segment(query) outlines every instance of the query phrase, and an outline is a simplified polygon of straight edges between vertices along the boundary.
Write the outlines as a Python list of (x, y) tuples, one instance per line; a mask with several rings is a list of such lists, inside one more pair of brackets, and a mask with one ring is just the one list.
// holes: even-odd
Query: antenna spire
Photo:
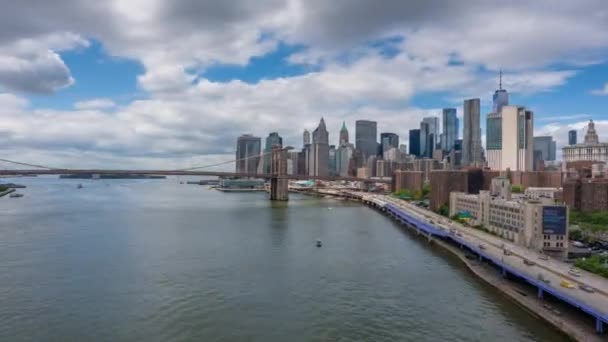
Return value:
[(499, 72), (499, 90), (502, 90), (502, 69), (500, 69)]

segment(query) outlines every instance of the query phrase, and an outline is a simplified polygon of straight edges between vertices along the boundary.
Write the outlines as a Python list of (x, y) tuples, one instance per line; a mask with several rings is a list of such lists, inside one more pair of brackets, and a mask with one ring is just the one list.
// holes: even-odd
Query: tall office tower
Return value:
[(482, 163), (481, 138), (480, 117), (480, 100), (476, 98), (474, 99), (468, 99), (464, 101), (463, 135), (462, 158), (462, 166), (474, 166), (479, 167)]
[(393, 147), (398, 148), (399, 146), (399, 138), (398, 134), (385, 132), (380, 134), (381, 150), (381, 151), (380, 155), (384, 155), (384, 153)]
[(336, 151), (336, 170), (338, 175), (344, 177), (349, 176), (349, 164), (354, 152), (354, 148), (353, 144), (347, 143), (339, 146), (339, 147)]
[(411, 129), (413, 130), (409, 130), (409, 154), (418, 157), (420, 156), (420, 129)]
[(501, 170), (509, 169), (512, 171), (533, 171), (533, 112), (525, 109), (524, 107), (512, 106), (504, 106), (502, 109), (502, 141)]
[(310, 144), (311, 142), (310, 132), (306, 129), (305, 129), (303, 133), (303, 146)]
[(376, 156), (378, 147), (377, 138), (377, 124), (375, 121), (363, 120), (356, 120), (356, 136), (355, 143), (356, 149), (361, 151), (365, 160), (371, 156)]
[(540, 151), (539, 157), (544, 161), (554, 161), (556, 158), (556, 142), (554, 141), (552, 136), (539, 136), (533, 137), (534, 145), (534, 151)]
[(309, 157), (310, 157), (309, 166), (309, 176), (327, 176), (329, 172), (328, 162), (329, 164), (329, 143), (328, 132), (323, 118), (321, 118), (319, 125), (313, 132), (312, 136), (313, 140)]
[(333, 176), (337, 175), (336, 158), (336, 150), (337, 152), (335, 145), (329, 145), (328, 156), (328, 171), (329, 175)]
[(270, 174), (270, 170), (271, 166), (271, 152), (274, 146), (278, 146), (282, 147), (282, 137), (276, 132), (271, 132), (266, 139), (265, 143), (264, 158), (263, 157), (264, 163), (264, 173)]
[(486, 130), (486, 155), (488, 166), (491, 170), (502, 170), (501, 164), (502, 156), (502, 117), (500, 113), (490, 113), (487, 115)]
[(433, 152), (435, 150), (439, 133), (438, 135), (439, 122), (437, 117), (427, 117), (422, 120), (420, 128), (420, 153), (422, 157), (432, 158)]
[(442, 121), (443, 127), (443, 132), (441, 136), (441, 142), (443, 151), (449, 152), (453, 149), (455, 140), (458, 139), (459, 125), (459, 121), (457, 117), (456, 110), (455, 108), (444, 108), (443, 111)]
[(261, 137), (256, 137), (250, 134), (245, 134), (237, 137), (236, 158), (236, 173), (246, 173), (253, 174), (257, 173), (259, 161), (260, 161), (261, 143)]
[(493, 96), (493, 112), (496, 113), (501, 113), (501, 111), (503, 107), (508, 105), (509, 99), (508, 92), (504, 89), (502, 87), (502, 71), (500, 71), (499, 78), (499, 89), (495, 91), (494, 95)]
[(399, 151), (402, 156), (404, 156), (408, 154), (407, 145), (405, 144), (400, 144), (399, 147)]
[(348, 131), (346, 127), (345, 123), (343, 120), (343, 124), (339, 134), (339, 145), (341, 145), (349, 143), (349, 136)]
[(577, 131), (575, 130), (570, 130), (568, 133), (568, 145), (576, 145), (577, 143)]

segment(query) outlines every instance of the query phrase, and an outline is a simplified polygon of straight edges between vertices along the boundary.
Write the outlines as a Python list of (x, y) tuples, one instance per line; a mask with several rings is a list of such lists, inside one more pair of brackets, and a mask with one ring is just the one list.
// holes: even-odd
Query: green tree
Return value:
[(437, 211), (440, 215), (447, 217), (449, 217), (449, 207), (445, 203), (441, 205), (440, 205)]
[(429, 195), (431, 191), (431, 187), (430, 184), (427, 183), (423, 185), (422, 190), (422, 197), (427, 198)]
[(511, 190), (514, 193), (523, 193), (523, 186), (516, 184), (514, 185), (512, 185)]

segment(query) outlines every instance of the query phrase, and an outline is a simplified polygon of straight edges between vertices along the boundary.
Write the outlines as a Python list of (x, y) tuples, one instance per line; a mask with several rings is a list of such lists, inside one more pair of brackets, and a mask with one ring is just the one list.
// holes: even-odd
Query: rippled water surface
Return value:
[[(389, 219), (368, 208), (351, 203), (292, 195), (288, 203), (270, 203), (262, 193), (223, 194), (200, 186), (178, 184), (180, 179), (154, 180), (81, 181), (39, 177), (14, 180), (29, 185), (21, 199), (0, 198), (0, 341), (447, 341), (563, 341), (563, 336), (510, 302), (471, 275), (454, 257), (401, 229)], [(323, 248), (314, 247), (317, 239), (323, 240)]]

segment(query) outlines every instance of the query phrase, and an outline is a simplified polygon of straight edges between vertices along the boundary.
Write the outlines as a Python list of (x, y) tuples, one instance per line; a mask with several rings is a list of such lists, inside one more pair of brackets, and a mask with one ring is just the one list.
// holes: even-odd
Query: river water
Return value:
[[(564, 337), (508, 300), (468, 272), (455, 257), (406, 231), (379, 213), (354, 203), (292, 195), (288, 203), (272, 203), (261, 193), (224, 194), (201, 186), (179, 184), (181, 179), (153, 180), (65, 180), (43, 177), (13, 179), (28, 186), (22, 199), (0, 198), (0, 341), (423, 341), (563, 341)], [(324, 241), (322, 249), (314, 246), (317, 239)]]

